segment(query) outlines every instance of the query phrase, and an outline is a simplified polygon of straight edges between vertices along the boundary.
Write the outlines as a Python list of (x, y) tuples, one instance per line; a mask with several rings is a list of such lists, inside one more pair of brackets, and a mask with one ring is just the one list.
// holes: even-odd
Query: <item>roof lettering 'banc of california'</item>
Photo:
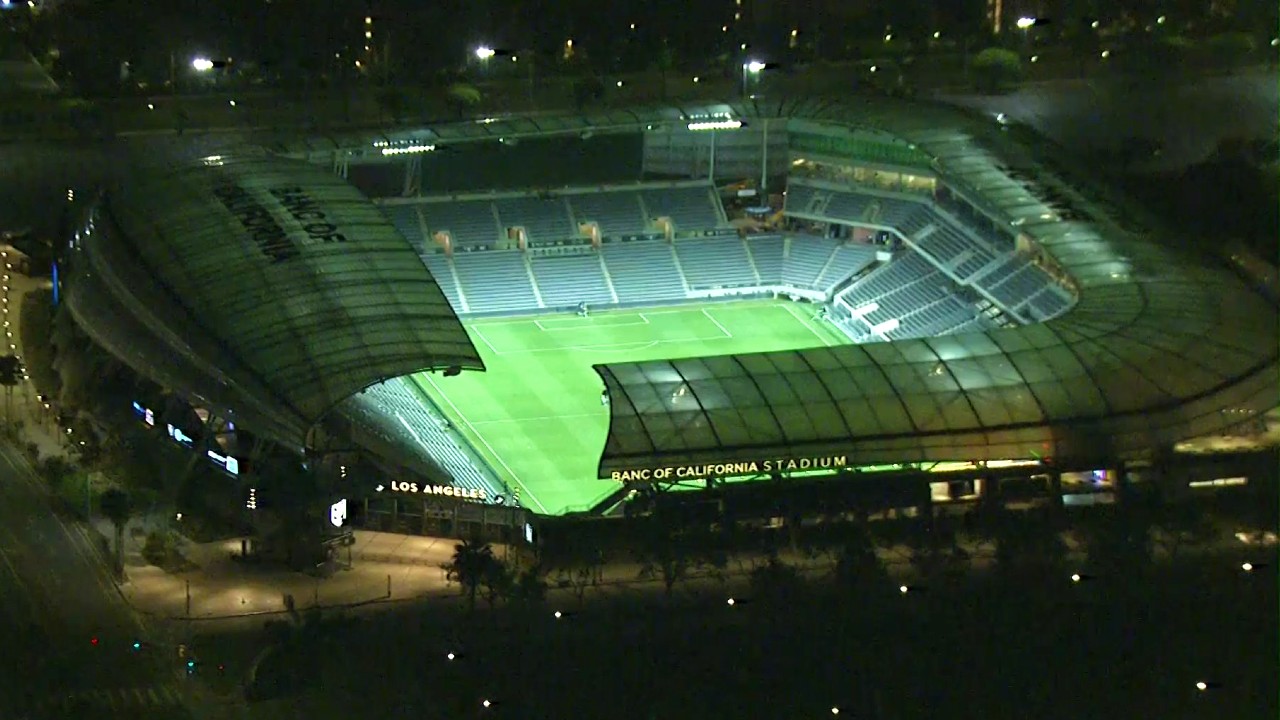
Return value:
[(734, 116), (797, 118), (839, 127), (880, 129), (929, 154), (942, 181), (1045, 249), (1074, 280), (1079, 302), (1063, 315), (1044, 324), (935, 338), (769, 353), (597, 365), (611, 397), (611, 423), (599, 470), (602, 477), (626, 470), (780, 458), (842, 456), (848, 464), (1041, 457), (1100, 459), (1133, 456), (1191, 437), (1217, 432), (1280, 403), (1276, 307), (1218, 260), (1177, 249), (1188, 244), (1171, 231), (1129, 224), (1130, 213), (1102, 195), (1069, 186), (1041, 163), (1040, 148), (1017, 144), (994, 124), (944, 108), (883, 100), (735, 106)]
[[(111, 191), (79, 238), (68, 301), (88, 332), (119, 356), (159, 380), (225, 406), (226, 412), (252, 414), (267, 435), (301, 446), (314, 423), (338, 403), (373, 383), (418, 371), (445, 368), (483, 369), (483, 364), (454, 311), (414, 249), (373, 204), (342, 179), (320, 167), (255, 152), (130, 171), (118, 188)], [(168, 356), (144, 348), (153, 337)]]

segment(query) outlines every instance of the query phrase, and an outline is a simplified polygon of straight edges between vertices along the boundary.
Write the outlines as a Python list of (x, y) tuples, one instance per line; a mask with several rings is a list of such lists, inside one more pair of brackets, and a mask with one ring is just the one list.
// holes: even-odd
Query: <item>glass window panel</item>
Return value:
[(903, 402), (906, 406), (912, 422), (922, 432), (934, 432), (948, 429), (935, 397), (929, 394), (921, 393), (909, 393), (903, 395)]
[(953, 392), (934, 396), (945, 426), (949, 430), (965, 430), (974, 428), (980, 425), (968, 398), (960, 392)]
[(911, 432), (914, 426), (899, 400), (895, 397), (885, 396), (877, 396), (868, 399), (868, 403), (875, 418), (877, 425), (884, 434), (904, 433)]

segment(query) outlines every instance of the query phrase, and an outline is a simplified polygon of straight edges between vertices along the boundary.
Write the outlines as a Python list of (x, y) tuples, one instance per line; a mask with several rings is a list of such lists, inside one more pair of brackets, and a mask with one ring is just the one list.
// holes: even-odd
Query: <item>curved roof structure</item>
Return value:
[(734, 107), (735, 116), (801, 118), (834, 127), (883, 130), (931, 156), (939, 179), (996, 218), (1040, 244), (1075, 281), (1078, 303), (1067, 313), (1044, 324), (956, 336), (773, 353), (597, 365), (611, 396), (611, 423), (599, 470), (603, 478), (620, 471), (783, 459), (841, 457), (848, 464), (1036, 457), (1104, 459), (1131, 456), (1240, 423), (1243, 414), (1265, 411), (1280, 404), (1276, 308), (1218, 260), (1181, 250), (1178, 233), (1128, 225), (1129, 211), (1065, 183), (1045, 166), (1052, 158), (1036, 156), (991, 123), (944, 108), (885, 100)]
[(340, 178), (317, 167), (260, 153), (249, 153), (160, 168), (139, 168), (101, 202), (75, 240), (67, 300), (80, 325), (107, 349), (160, 383), (192, 393), (269, 437), (300, 447), (314, 424), (337, 403), (375, 382), (423, 370), (449, 368), (484, 369), (480, 357), (437, 284), (413, 248), (373, 204)]

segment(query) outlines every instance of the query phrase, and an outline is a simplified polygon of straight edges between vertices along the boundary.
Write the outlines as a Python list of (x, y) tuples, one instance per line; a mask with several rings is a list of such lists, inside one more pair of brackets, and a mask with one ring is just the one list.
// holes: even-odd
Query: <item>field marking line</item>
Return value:
[[(651, 324), (643, 313), (621, 313), (623, 314), (579, 317), (547, 317), (535, 319), (533, 323), (541, 330), (545, 332), (562, 331), (576, 331), (596, 327), (602, 328), (631, 327)], [(642, 322), (611, 322), (612, 319), (626, 320), (637, 316)]]
[(484, 334), (479, 327), (473, 328), (475, 333), (480, 339), (494, 354), (498, 355), (502, 354)]
[(703, 308), (701, 312), (708, 319), (723, 333), (726, 339), (732, 339), (733, 335), (717, 320), (711, 315), (708, 309)]
[(827, 338), (811, 325), (809, 321), (795, 311), (791, 303), (786, 303), (781, 306), (797, 320), (819, 340), (822, 342), (825, 347), (832, 347), (833, 345)]
[(438, 395), (444, 399), (462, 421), (479, 439), (490, 453), (506, 470), (510, 475), (514, 482), (518, 484), (541, 510), (543, 514), (547, 513), (546, 507), (539, 501), (537, 497), (512, 469), (498, 452), (494, 450), (483, 434), (479, 432), (467, 417), (438, 385), (429, 374), (421, 374), (434, 389)]
[(577, 413), (573, 414), (546, 416), (528, 417), (514, 417), (506, 419), (477, 421), (471, 423), (473, 426), (512, 423), (517, 423), (554, 420), (598, 417), (599, 413)]

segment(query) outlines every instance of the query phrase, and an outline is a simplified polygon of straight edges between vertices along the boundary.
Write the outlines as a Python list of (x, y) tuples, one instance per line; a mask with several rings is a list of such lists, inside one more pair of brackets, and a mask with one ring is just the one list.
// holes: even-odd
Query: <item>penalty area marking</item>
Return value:
[(492, 447), (482, 433), (481, 434), (466, 416), (437, 384), (430, 374), (421, 374), (431, 385), (439, 396), (443, 398), (453, 410), (456, 415), (479, 439), (491, 454), (507, 471), (515, 483), (519, 485), (528, 496), (539, 508), (543, 514), (547, 512), (546, 508), (529, 488), (516, 474), (501, 456)]
[(700, 312), (709, 320), (722, 332), (725, 338), (730, 339), (734, 336), (722, 324), (711, 315), (707, 308), (705, 308)]
[(504, 354), (500, 351), (499, 351), (481, 330), (479, 326), (475, 326), (469, 329), (495, 354), (498, 355)]
[(832, 343), (828, 339), (815, 328), (802, 315), (797, 313), (789, 302), (782, 307), (815, 336), (819, 340), (827, 347), (831, 347)]
[[(544, 332), (562, 331), (573, 331), (596, 327), (606, 328), (643, 326), (651, 324), (648, 318), (642, 313), (630, 313), (623, 315), (611, 315), (576, 317), (551, 317), (535, 319), (532, 323)], [(611, 322), (616, 319), (624, 322)], [(635, 318), (639, 318), (639, 322), (634, 322)]]

